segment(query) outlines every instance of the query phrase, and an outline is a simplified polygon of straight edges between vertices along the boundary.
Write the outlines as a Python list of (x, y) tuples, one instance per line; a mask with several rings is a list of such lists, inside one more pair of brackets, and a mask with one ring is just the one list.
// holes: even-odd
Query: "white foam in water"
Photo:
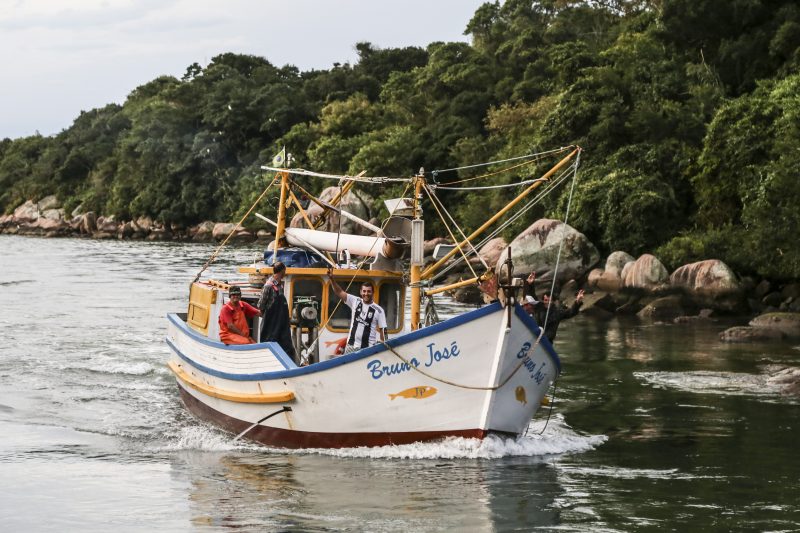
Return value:
[(538, 435), (545, 422), (536, 421), (525, 435), (517, 439), (500, 437), (491, 435), (484, 440), (456, 437), (447, 438), (441, 441), (378, 447), (365, 447), (334, 449), (309, 449), (292, 451), (289, 453), (332, 455), (339, 457), (388, 459), (472, 459), (476, 458), (489, 459), (513, 456), (542, 456), (581, 452), (593, 449), (606, 441), (607, 437), (603, 435), (587, 436), (576, 434), (563, 420), (562, 415), (555, 415), (551, 419), (544, 434)]
[(255, 451), (263, 453), (296, 454), (301, 455), (314, 454), (353, 458), (394, 459), (442, 459), (477, 458), (490, 459), (513, 456), (544, 456), (588, 451), (604, 443), (608, 438), (603, 435), (585, 436), (574, 432), (563, 420), (563, 415), (553, 415), (543, 435), (538, 435), (545, 422), (538, 421), (519, 439), (490, 436), (483, 440), (454, 437), (435, 442), (419, 443), (378, 447), (364, 447), (333, 449), (316, 448), (293, 450), (268, 447), (244, 440), (234, 442), (231, 434), (201, 423), (179, 429), (178, 434), (171, 437), (172, 441), (158, 450), (163, 451), (195, 450), (206, 451)]
[(242, 440), (234, 442), (234, 436), (221, 430), (199, 423), (195, 425), (180, 428), (178, 434), (174, 436), (174, 440), (159, 448), (159, 451), (177, 451), (188, 450), (211, 451), (238, 451), (251, 449), (256, 450), (263, 450), (264, 448), (254, 443)]
[(800, 369), (789, 368), (777, 369), (769, 367), (764, 374), (755, 374), (713, 371), (675, 372), (634, 372), (634, 376), (657, 388), (668, 389), (707, 394), (738, 396), (752, 396), (764, 398), (772, 398), (781, 396), (790, 392), (790, 387), (800, 379)]
[(61, 368), (65, 370), (84, 370), (97, 373), (116, 374), (139, 376), (147, 375), (155, 369), (154, 365), (145, 361), (132, 361), (120, 360), (119, 358), (105, 355), (99, 356), (95, 355), (91, 360), (83, 362), (70, 362)]

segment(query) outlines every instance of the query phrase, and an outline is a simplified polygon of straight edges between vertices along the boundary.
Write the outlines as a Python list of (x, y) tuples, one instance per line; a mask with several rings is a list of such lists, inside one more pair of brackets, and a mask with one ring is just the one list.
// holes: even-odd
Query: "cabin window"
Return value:
[(402, 328), (403, 322), (403, 307), (404, 303), (403, 292), (403, 286), (395, 282), (385, 282), (380, 285), (380, 290), (378, 302), (380, 306), (384, 309), (386, 315), (387, 327), (389, 331), (398, 331)]
[[(349, 329), (351, 317), (351, 309), (345, 303), (340, 301), (329, 286), (328, 305), (328, 314), (330, 317), (328, 324), (329, 328), (334, 329), (345, 330)], [(361, 286), (364, 280), (355, 279), (348, 287), (346, 280), (337, 280), (341, 287), (348, 293), (360, 298), (360, 292)]]
[(292, 309), (294, 306), (294, 302), (296, 302), (298, 298), (306, 298), (313, 297), (320, 307), (322, 306), (322, 300), (323, 288), (321, 280), (317, 278), (312, 278), (308, 279), (297, 279), (293, 280), (291, 297), (292, 299)]

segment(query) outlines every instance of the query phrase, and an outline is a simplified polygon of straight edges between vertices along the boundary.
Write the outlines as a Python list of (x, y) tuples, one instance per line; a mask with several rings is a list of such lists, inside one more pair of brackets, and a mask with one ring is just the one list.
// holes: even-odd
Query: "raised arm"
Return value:
[(345, 303), (347, 299), (347, 292), (342, 289), (334, 279), (332, 273), (332, 268), (328, 266), (327, 274), (331, 284), (331, 287), (335, 295), (340, 298)]
[(539, 299), (535, 293), (535, 286), (534, 284), (536, 276), (535, 271), (532, 271), (524, 281), (523, 296), (529, 295), (537, 300)]

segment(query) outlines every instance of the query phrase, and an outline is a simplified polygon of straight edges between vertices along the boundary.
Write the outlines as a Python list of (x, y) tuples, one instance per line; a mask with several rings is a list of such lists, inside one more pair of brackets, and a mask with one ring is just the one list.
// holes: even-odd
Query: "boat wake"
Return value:
[(687, 392), (735, 396), (749, 396), (769, 401), (779, 400), (784, 401), (790, 396), (800, 400), (800, 368), (775, 365), (766, 365), (761, 374), (756, 374), (713, 371), (675, 372), (635, 372), (634, 376), (657, 388), (672, 389)]
[(331, 449), (316, 448), (295, 450), (278, 449), (243, 441), (234, 442), (231, 435), (208, 425), (199, 425), (181, 428), (173, 441), (162, 449), (166, 451), (192, 450), (211, 451), (250, 451), (286, 455), (323, 455), (350, 458), (389, 459), (494, 459), (506, 457), (532, 456), (549, 456), (589, 451), (603, 444), (608, 438), (603, 435), (582, 435), (570, 428), (560, 415), (553, 415), (544, 433), (539, 435), (545, 422), (537, 421), (530, 426), (526, 434), (519, 438), (507, 438), (491, 435), (484, 440), (456, 437), (448, 438), (441, 441), (392, 446)]

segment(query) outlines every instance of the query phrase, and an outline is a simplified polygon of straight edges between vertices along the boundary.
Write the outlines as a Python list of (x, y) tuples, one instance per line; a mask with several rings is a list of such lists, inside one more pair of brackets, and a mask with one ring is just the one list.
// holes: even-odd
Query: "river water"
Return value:
[[(26, 238), (0, 235), (0, 527), (4, 531), (137, 531), (154, 528), (163, 531), (242, 529), (268, 531), (522, 531), (552, 529), (571, 531), (714, 530), (800, 531), (800, 401), (769, 378), (782, 368), (800, 366), (800, 346), (788, 344), (722, 345), (716, 335), (731, 323), (718, 322), (682, 326), (622, 320), (598, 321), (580, 316), (562, 325), (556, 345), (564, 367), (552, 409), (542, 408), (521, 439), (452, 439), (441, 443), (367, 449), (283, 451), (232, 441), (232, 437), (193, 418), (181, 405), (173, 377), (166, 367), (165, 314), (185, 309), (188, 284), (213, 249), (211, 245)], [(225, 252), (211, 270), (219, 278), (261, 253), (255, 246)], [(448, 314), (460, 307), (443, 302)]]

